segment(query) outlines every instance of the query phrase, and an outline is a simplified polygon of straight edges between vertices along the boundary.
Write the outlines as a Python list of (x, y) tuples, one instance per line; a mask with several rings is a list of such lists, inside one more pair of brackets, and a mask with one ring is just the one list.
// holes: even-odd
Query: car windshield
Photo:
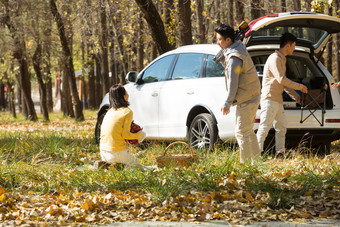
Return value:
[(271, 38), (275, 37), (279, 38), (283, 33), (288, 32), (294, 34), (298, 39), (299, 40), (306, 42), (308, 42), (312, 44), (314, 48), (316, 48), (328, 34), (326, 31), (319, 29), (315, 28), (297, 27), (274, 27), (272, 28), (268, 28), (257, 31), (252, 35), (252, 39), (262, 39), (265, 37)]

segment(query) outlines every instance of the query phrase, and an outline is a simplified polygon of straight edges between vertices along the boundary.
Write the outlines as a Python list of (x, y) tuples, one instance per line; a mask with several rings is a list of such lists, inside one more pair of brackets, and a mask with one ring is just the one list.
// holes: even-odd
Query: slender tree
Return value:
[(236, 3), (236, 18), (237, 24), (240, 24), (244, 19), (245, 21), (244, 16), (245, 18), (244, 7), (244, 2), (241, 0), (236, 0), (235, 5)]
[(221, 20), (221, 4), (220, 0), (216, 0), (213, 2), (214, 8), (214, 14), (213, 14), (216, 21), (216, 25), (218, 25), (222, 23)]
[(139, 14), (138, 21), (138, 28), (137, 48), (138, 48), (137, 53), (137, 63), (136, 68), (137, 66), (137, 71), (141, 71), (143, 69), (144, 65), (144, 39), (145, 39), (143, 31), (144, 31), (144, 24), (142, 19), (141, 14)]
[[(332, 73), (333, 72), (332, 68), (333, 62), (333, 36), (331, 36), (327, 44), (327, 48), (326, 46), (327, 52), (327, 57), (326, 55), (327, 63), (327, 70)], [(332, 16), (332, 12), (333, 8), (332, 9), (332, 4), (328, 4), (328, 15)]]
[(287, 11), (286, 0), (281, 0), (281, 12), (286, 12)]
[(169, 42), (168, 39), (167, 35), (166, 35), (163, 22), (157, 10), (157, 9), (153, 3), (152, 0), (135, 0), (137, 4), (143, 13), (144, 17), (146, 20), (151, 29), (153, 38), (157, 44), (157, 47), (160, 54), (169, 51), (173, 48)]
[(107, 4), (105, 0), (100, 0), (100, 14), (101, 34), (100, 38), (101, 40), (100, 44), (101, 50), (102, 74), (101, 73), (103, 84), (103, 92), (104, 94), (108, 92), (110, 87), (109, 78), (109, 74), (108, 45), (108, 30), (107, 19), (106, 6)]
[(59, 34), (63, 52), (65, 56), (66, 60), (65, 68), (68, 75), (71, 88), (71, 92), (74, 105), (75, 113), (75, 117), (77, 121), (83, 121), (84, 117), (81, 104), (79, 98), (77, 89), (76, 85), (74, 68), (73, 63), (73, 58), (71, 50), (69, 46), (71, 46), (70, 45), (66, 36), (65, 28), (63, 20), (58, 10), (56, 5), (55, 0), (51, 0), (49, 1), (50, 5), (50, 8), (53, 15), (57, 24)]
[(191, 0), (178, 0), (178, 4), (179, 20), (180, 20), (179, 27), (180, 35), (181, 45), (187, 45), (192, 44), (192, 36), (191, 17)]
[[(14, 42), (14, 48), (13, 55), (15, 59), (17, 59), (21, 73), (17, 74), (18, 81), (23, 93), (24, 103), (26, 112), (25, 117), (33, 121), (37, 121), (38, 120), (33, 101), (31, 95), (31, 84), (26, 52), (26, 43), (22, 31), (20, 31), (19, 25), (15, 26), (13, 21), (13, 17), (20, 17), (21, 13), (21, 4), (17, 5), (17, 9), (15, 10), (9, 7), (14, 3), (7, 0), (2, 0), (5, 12), (2, 18), (2, 22), (6, 25), (9, 31)], [(14, 11), (14, 15), (11, 15), (12, 10)]]
[(49, 117), (47, 103), (47, 96), (46, 85), (44, 81), (43, 80), (43, 74), (40, 66), (41, 64), (41, 54), (42, 50), (40, 42), (38, 41), (37, 47), (36, 49), (32, 61), (33, 59), (33, 66), (36, 73), (39, 85), (40, 95), (40, 101), (41, 111), (43, 115), (45, 121), (49, 121)]
[[(336, 69), (337, 81), (340, 81), (340, 34), (337, 34), (336, 37)], [(336, 1), (336, 8), (337, 16), (340, 16), (340, 1), (338, 1), (340, 0)], [(339, 86), (339, 90), (340, 92), (340, 88)]]
[(228, 11), (227, 18), (228, 24), (232, 27), (234, 27), (235, 26), (234, 21), (234, 8), (233, 6), (234, 0), (228, 0), (227, 3), (227, 7)]
[(196, 10), (198, 26), (198, 30), (197, 31), (199, 39), (199, 43), (201, 43), (202, 44), (207, 42), (206, 37), (206, 30), (204, 20), (204, 0), (197, 0), (197, 6)]
[(263, 9), (262, 4), (264, 3), (260, 1), (262, 0), (252, 0), (251, 3), (251, 18), (254, 19), (258, 18), (262, 16), (263, 16)]

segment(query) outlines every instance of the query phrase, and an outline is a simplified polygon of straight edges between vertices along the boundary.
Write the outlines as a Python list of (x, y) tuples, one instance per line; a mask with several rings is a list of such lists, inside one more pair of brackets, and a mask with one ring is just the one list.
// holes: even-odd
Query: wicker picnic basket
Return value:
[[(160, 156), (156, 158), (158, 167), (178, 166), (190, 166), (192, 163), (197, 161), (198, 159), (198, 157), (193, 151), (187, 143), (180, 141), (176, 141), (167, 146), (165, 150), (164, 151), (163, 155)], [(191, 154), (183, 154), (171, 155), (167, 155), (167, 151), (173, 146), (177, 144), (181, 144), (184, 145), (189, 149)]]

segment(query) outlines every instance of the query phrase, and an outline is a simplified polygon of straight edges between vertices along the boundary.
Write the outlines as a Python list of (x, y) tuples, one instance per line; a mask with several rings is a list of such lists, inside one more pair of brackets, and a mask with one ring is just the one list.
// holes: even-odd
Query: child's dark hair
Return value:
[(218, 25), (215, 29), (215, 32), (218, 33), (225, 39), (229, 37), (232, 41), (233, 43), (235, 39), (235, 33), (234, 29), (230, 26), (226, 24), (220, 24), (222, 25)]
[(284, 47), (286, 44), (290, 44), (298, 42), (297, 41), (296, 35), (295, 37), (293, 34), (287, 32), (283, 34), (280, 38), (280, 48)]
[(117, 109), (121, 107), (127, 107), (129, 106), (129, 102), (127, 102), (124, 98), (125, 93), (126, 95), (126, 91), (125, 89), (122, 85), (118, 84), (112, 85), (109, 91), (109, 95), (110, 107)]

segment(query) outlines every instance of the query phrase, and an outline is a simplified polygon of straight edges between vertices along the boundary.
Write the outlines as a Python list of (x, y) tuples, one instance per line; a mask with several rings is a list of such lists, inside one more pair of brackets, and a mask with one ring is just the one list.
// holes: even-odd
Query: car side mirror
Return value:
[(127, 82), (130, 82), (135, 83), (137, 80), (137, 72), (135, 71), (131, 71), (129, 72), (128, 72), (125, 78)]

